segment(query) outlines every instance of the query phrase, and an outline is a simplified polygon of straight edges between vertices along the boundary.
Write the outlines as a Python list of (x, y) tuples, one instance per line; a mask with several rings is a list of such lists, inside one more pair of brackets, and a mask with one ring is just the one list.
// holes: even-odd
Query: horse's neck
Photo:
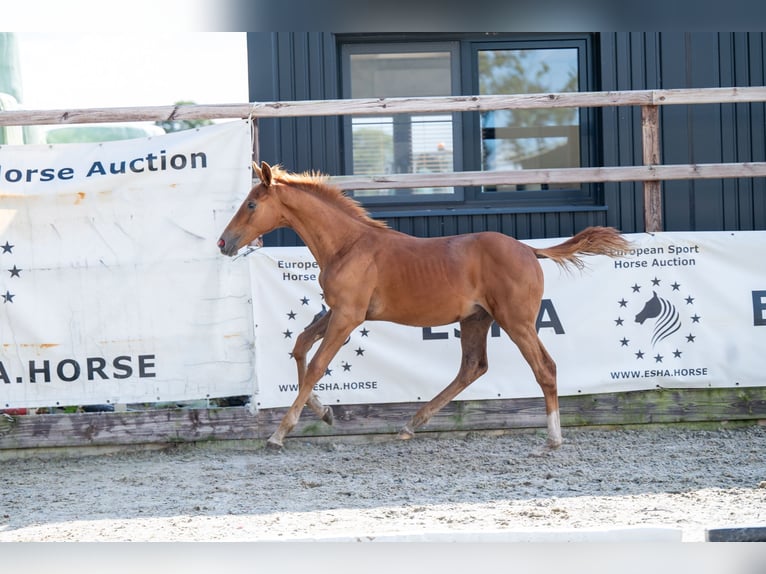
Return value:
[(286, 216), (289, 225), (301, 238), (307, 246), (321, 267), (331, 257), (346, 250), (347, 246), (356, 241), (363, 232), (366, 226), (360, 221), (329, 200), (311, 192), (297, 188), (291, 188), (292, 192), (283, 194), (282, 203), (288, 208)]

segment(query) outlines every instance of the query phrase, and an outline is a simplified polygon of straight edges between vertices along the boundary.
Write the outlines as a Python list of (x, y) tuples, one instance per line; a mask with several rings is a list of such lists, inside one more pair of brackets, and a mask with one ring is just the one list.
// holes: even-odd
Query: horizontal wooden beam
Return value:
[(534, 184), (557, 184), (587, 182), (654, 181), (696, 179), (712, 179), (766, 177), (766, 162), (746, 162), (741, 163), (661, 165), (575, 168), (535, 169), (492, 171), (476, 171), (418, 174), (396, 174), (377, 176), (336, 176), (330, 178), (330, 182), (344, 190), (465, 186), (513, 185)]
[(693, 89), (644, 90), (603, 92), (571, 92), (503, 95), (383, 98), (332, 100), (310, 100), (208, 105), (176, 105), (132, 107), (46, 110), (12, 110), (0, 111), (0, 126), (19, 125), (45, 125), (91, 123), (246, 118), (275, 118), (352, 115), (356, 116), (466, 112), (478, 112), (508, 109), (569, 108), (660, 105), (701, 104), (724, 104), (758, 102), (766, 102), (766, 86)]
[[(254, 415), (245, 407), (210, 409), (182, 409), (103, 413), (86, 413), (18, 416), (0, 415), (0, 452), (15, 449), (27, 449), (184, 443), (217, 440), (264, 440), (273, 432), (286, 409), (261, 410)], [(766, 419), (766, 387), (711, 389), (659, 390), (593, 395), (564, 396), (560, 398), (561, 419), (563, 427), (713, 422), (719, 421), (753, 421)], [(452, 401), (434, 417), (422, 432), (448, 432), (546, 428), (543, 398)], [(414, 403), (367, 405), (334, 405), (336, 423), (329, 427), (306, 409), (292, 437), (338, 436), (395, 434), (421, 405)]]

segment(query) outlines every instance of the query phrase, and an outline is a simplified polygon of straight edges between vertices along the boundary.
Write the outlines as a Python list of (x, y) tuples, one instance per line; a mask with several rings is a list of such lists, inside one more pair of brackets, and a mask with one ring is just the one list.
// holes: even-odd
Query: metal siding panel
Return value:
[(561, 214), (561, 216), (558, 227), (558, 236), (562, 237), (574, 235), (576, 233), (574, 221), (574, 213), (568, 213), (566, 214)]
[[(248, 72), (249, 81), (248, 85), (250, 102), (273, 101), (279, 98), (277, 77), (278, 73), (277, 54), (277, 42), (276, 33), (270, 32), (248, 32), (247, 39), (248, 62), (259, 62), (259, 65), (250, 65)], [(258, 129), (260, 158), (270, 162), (276, 162), (278, 156), (276, 151), (279, 146), (279, 128), (277, 120), (265, 118), (258, 120)]]
[[(721, 145), (721, 105), (690, 106), (691, 163), (708, 163), (721, 161), (722, 150)], [(691, 87), (702, 87), (719, 86), (721, 81), (720, 68), (720, 52), (718, 44), (718, 34), (710, 33), (692, 33), (690, 37), (690, 50), (688, 54), (690, 71)], [(697, 180), (691, 182), (694, 195), (694, 230), (719, 230), (724, 228), (722, 215), (724, 211), (722, 180)]]
[(466, 216), (464, 217), (456, 217), (456, 227), (455, 234), (462, 234), (469, 233), (473, 231), (473, 224), (474, 216)]
[(428, 237), (439, 237), (444, 235), (443, 228), (444, 221), (442, 216), (438, 216), (436, 217), (430, 217), (426, 218), (427, 232)]
[[(766, 33), (742, 34), (747, 37), (748, 49), (747, 56), (748, 68), (747, 85), (766, 85)], [(748, 125), (750, 131), (750, 161), (766, 161), (766, 104), (752, 104), (749, 106), (750, 118)], [(752, 187), (752, 194), (751, 203), (746, 207), (752, 212), (752, 229), (766, 229), (766, 178), (759, 178), (751, 181)]]
[(459, 217), (454, 215), (444, 217), (443, 232), (445, 236), (449, 236), (458, 234), (458, 221)]
[[(294, 32), (289, 35), (291, 41), (289, 77), (291, 81), (290, 90), (291, 100), (303, 100), (312, 99), (310, 74), (311, 68), (311, 61), (309, 33), (301, 32)], [(286, 123), (292, 145), (290, 163), (282, 162), (289, 170), (299, 172), (315, 169), (322, 169), (322, 166), (313, 161), (311, 150), (312, 118), (303, 117), (293, 119)]]
[[(276, 57), (278, 73), (277, 78), (277, 96), (279, 101), (296, 99), (293, 75), (294, 60), (293, 55), (293, 33), (277, 33), (277, 50)], [(295, 164), (295, 147), (296, 143), (295, 132), (295, 121), (290, 118), (277, 120), (279, 136), (278, 147), (275, 151), (275, 161), (291, 170)]]
[[(724, 146), (724, 161), (753, 161), (753, 156), (751, 143), (753, 135), (751, 105), (735, 105), (733, 109), (733, 131), (731, 155), (727, 156), (727, 145)], [(732, 209), (727, 209), (727, 216), (730, 211), (734, 222), (730, 229), (753, 229), (753, 179), (740, 179), (734, 180), (736, 200)], [(739, 86), (747, 86), (750, 80), (749, 73), (749, 49), (748, 34), (731, 34), (731, 62), (730, 85)], [(725, 193), (728, 198), (728, 193), (725, 187)]]
[(516, 214), (502, 214), (501, 219), (501, 232), (512, 237), (515, 236), (515, 231), (516, 227), (515, 223), (516, 219)]
[(573, 234), (587, 227), (597, 225), (608, 225), (606, 218), (606, 214), (603, 212), (573, 212), (573, 229), (571, 233)]
[[(603, 130), (605, 164), (610, 166), (635, 165), (637, 161), (641, 162), (640, 140), (640, 113), (629, 107), (618, 107), (604, 110), (604, 132)], [(643, 62), (643, 58), (632, 55), (636, 50), (641, 51), (644, 41), (641, 34), (617, 33), (610, 36), (604, 46), (608, 51), (602, 70), (602, 78), (606, 85), (602, 85), (601, 89), (625, 90), (630, 89), (642, 89), (641, 75), (636, 75), (633, 71), (636, 61)], [(630, 182), (605, 185), (605, 197), (609, 211), (609, 223), (627, 232), (639, 231), (643, 229), (643, 198), (640, 186)]]
[(540, 213), (533, 213), (529, 215), (529, 229), (528, 238), (541, 238), (546, 236), (545, 229), (544, 214)]
[(522, 214), (517, 214), (514, 219), (513, 230), (513, 237), (522, 240), (531, 238), (531, 234), (529, 228), (529, 213), (524, 213)]
[[(646, 89), (725, 85), (764, 85), (764, 33), (745, 34), (619, 33), (602, 34), (597, 43), (597, 90)], [(665, 106), (660, 113), (664, 164), (713, 161), (765, 161), (766, 138), (764, 104), (744, 104), (736, 106)], [(643, 196), (641, 183), (606, 184), (603, 188), (607, 212), (483, 214), (412, 217), (405, 215), (388, 220), (393, 229), (420, 236), (495, 230), (524, 239), (571, 234), (590, 224), (611, 224), (628, 233), (643, 230)], [(251, 62), (260, 62), (250, 70), (250, 100), (337, 98), (338, 71), (335, 39), (331, 33), (249, 33), (248, 52)], [(665, 230), (766, 228), (766, 180), (760, 178), (752, 180), (668, 182), (664, 186)], [(308, 120), (259, 121), (261, 156), (268, 161), (283, 163), (289, 170), (314, 169), (340, 174), (342, 142), (338, 118), (317, 118)], [(636, 108), (604, 108), (601, 113), (601, 139), (603, 146), (603, 165), (640, 165), (640, 109)], [(292, 232), (274, 232), (275, 240), (289, 246), (296, 243), (296, 237)]]
[[(689, 143), (691, 138), (687, 116), (687, 106), (668, 106), (663, 108), (661, 116), (661, 133), (664, 164), (677, 164), (688, 163), (690, 156)], [(686, 72), (687, 52), (686, 39), (683, 33), (672, 32), (660, 34), (660, 59), (662, 70), (662, 88), (666, 89), (686, 87)], [(688, 181), (672, 181), (663, 183), (664, 204), (663, 217), (665, 230), (693, 230), (692, 210), (693, 198)]]
[(470, 222), (470, 228), (472, 232), (474, 232), (487, 229), (484, 223), (484, 215), (471, 215), (469, 220)]
[(413, 234), (413, 228), (411, 218), (407, 217), (401, 217), (399, 218), (389, 218), (389, 225), (393, 228), (404, 233)]
[[(601, 109), (601, 133), (603, 166), (620, 166), (621, 129), (620, 107), (607, 107)], [(618, 79), (619, 60), (618, 49), (619, 35), (615, 33), (605, 33), (600, 35), (599, 50), (599, 65), (601, 84), (595, 88), (606, 91), (615, 91), (620, 89)], [(625, 223), (623, 205), (625, 196), (631, 192), (619, 183), (605, 183), (604, 188), (604, 202), (608, 209), (607, 214), (607, 221), (609, 225), (619, 228), (631, 227)]]
[(418, 237), (428, 237), (427, 223), (426, 218), (420, 216), (411, 218), (412, 224), (412, 234)]
[[(313, 78), (312, 97), (329, 100), (339, 98), (338, 83), (337, 48), (334, 35), (321, 32), (312, 33), (314, 49), (312, 53), (317, 55), (316, 60), (311, 62), (315, 71)], [(341, 130), (341, 117), (334, 116), (325, 118), (315, 118), (314, 129), (319, 132), (319, 137), (315, 137), (312, 141), (313, 150), (321, 157), (317, 164), (322, 171), (334, 175), (342, 175), (341, 160), (343, 153), (340, 136)]]
[[(737, 135), (739, 131), (737, 123), (738, 110), (735, 105), (720, 105), (721, 123), (720, 127), (721, 149), (720, 161), (727, 162), (735, 162), (738, 155), (737, 144)], [(721, 215), (723, 230), (734, 230), (738, 228), (740, 216), (739, 212), (740, 188), (740, 179), (726, 179), (721, 181), (721, 200), (723, 208)], [(719, 81), (722, 86), (736, 86), (736, 76), (737, 60), (735, 56), (735, 34), (729, 33), (720, 33), (718, 42), (719, 56)]]

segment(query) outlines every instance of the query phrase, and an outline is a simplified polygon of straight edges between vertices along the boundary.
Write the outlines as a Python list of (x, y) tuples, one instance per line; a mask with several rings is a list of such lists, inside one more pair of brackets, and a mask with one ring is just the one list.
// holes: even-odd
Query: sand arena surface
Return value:
[(685, 541), (703, 541), (706, 527), (766, 526), (766, 426), (752, 426), (733, 429), (701, 430), (647, 428), (643, 430), (564, 430), (564, 444), (558, 451), (544, 451), (544, 432), (436, 437), (420, 434), (414, 440), (336, 441), (311, 442), (288, 438), (284, 450), (275, 454), (258, 445), (211, 444), (65, 458), (47, 455), (11, 460), (0, 464), (0, 541), (257, 541), (340, 538), (369, 538), (406, 533), (462, 533), (656, 526), (679, 528)]

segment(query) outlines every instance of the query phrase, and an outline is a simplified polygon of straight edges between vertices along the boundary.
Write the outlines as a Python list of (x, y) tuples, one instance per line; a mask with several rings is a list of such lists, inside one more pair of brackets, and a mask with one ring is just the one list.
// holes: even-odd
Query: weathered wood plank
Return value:
[[(272, 433), (286, 409), (261, 410), (254, 415), (242, 407), (215, 409), (184, 409), (128, 412), (14, 416), (0, 415), (0, 450), (42, 448), (186, 443), (216, 440), (264, 440)], [(766, 387), (745, 388), (662, 390), (560, 397), (562, 426), (566, 427), (585, 426), (655, 424), (766, 420)], [(427, 432), (473, 431), (542, 428), (546, 425), (543, 398), (451, 402), (436, 415), (422, 431)], [(395, 434), (420, 405), (413, 403), (372, 405), (335, 405), (336, 424), (331, 427), (318, 420), (309, 410), (305, 411), (293, 437)]]
[[(655, 105), (642, 106), (642, 149), (644, 166), (654, 166), (660, 164), (660, 142), (659, 119), (659, 108)], [(661, 183), (656, 180), (644, 180), (643, 187), (645, 232), (661, 232), (663, 227), (662, 218), (662, 206)]]
[(403, 113), (441, 113), (518, 109), (691, 104), (766, 102), (766, 86), (693, 89), (645, 90), (604, 92), (573, 92), (503, 95), (383, 98), (336, 100), (311, 100), (209, 105), (182, 105), (56, 110), (8, 110), (0, 112), (0, 126), (17, 125), (40, 125), (140, 121), (153, 121), (209, 119), (300, 117), (350, 115), (387, 115)]
[(609, 167), (535, 169), (494, 171), (490, 172), (472, 171), (449, 173), (407, 174), (393, 174), (377, 176), (337, 176), (329, 178), (329, 182), (343, 190), (429, 187), (544, 183), (551, 184), (587, 182), (645, 181), (656, 182), (667, 180), (739, 178), (766, 177), (766, 162), (744, 162), (742, 163), (707, 164), (656, 165)]

